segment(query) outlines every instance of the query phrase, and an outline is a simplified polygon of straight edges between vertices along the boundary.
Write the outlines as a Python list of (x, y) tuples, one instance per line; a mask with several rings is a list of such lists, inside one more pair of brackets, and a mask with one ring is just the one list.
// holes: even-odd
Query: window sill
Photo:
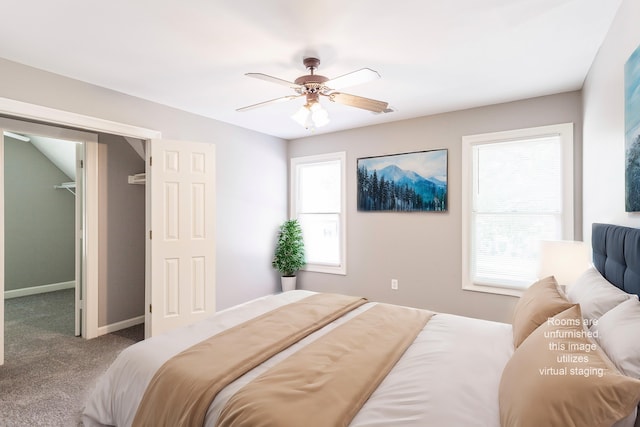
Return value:
[(313, 265), (309, 265), (309, 264), (301, 269), (302, 271), (322, 273), (329, 274), (342, 275), (346, 275), (346, 266), (337, 266), (317, 265), (319, 264)]
[(487, 285), (480, 285), (472, 283), (465, 283), (462, 287), (463, 290), (468, 291), (487, 293), (501, 295), (510, 296), (521, 297), (524, 292), (524, 289), (519, 289), (503, 287)]

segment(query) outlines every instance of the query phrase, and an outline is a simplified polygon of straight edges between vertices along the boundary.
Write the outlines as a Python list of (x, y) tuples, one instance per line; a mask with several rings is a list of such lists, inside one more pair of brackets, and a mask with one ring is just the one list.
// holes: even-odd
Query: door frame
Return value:
[[(83, 293), (85, 289), (86, 278), (84, 276), (85, 267), (84, 262), (84, 256), (85, 252), (84, 245), (84, 225), (86, 222), (84, 196), (84, 169), (83, 165), (84, 161), (85, 144), (77, 144), (75, 152), (76, 189), (75, 194), (75, 231), (74, 244), (75, 248), (74, 261), (75, 278), (76, 282), (74, 291), (75, 301), (75, 321), (74, 330), (75, 336), (81, 336), (86, 319), (81, 319), (86, 311), (82, 305), (83, 297)], [(78, 286), (78, 279), (80, 278), (80, 286)]]
[[(84, 246), (85, 251), (83, 261), (85, 283), (83, 316), (84, 332), (83, 337), (87, 339), (98, 337), (98, 309), (99, 305), (98, 284), (98, 229), (99, 200), (98, 195), (98, 145), (96, 136), (95, 141), (90, 141), (85, 144), (84, 179), (86, 228)], [(162, 136), (160, 131), (140, 127), (116, 122), (90, 116), (0, 97), (0, 115), (9, 116), (17, 120), (34, 120), (51, 125), (76, 128), (82, 131), (106, 133), (145, 140), (158, 139)], [(0, 326), (4, 331), (4, 314), (0, 320)], [(4, 247), (4, 236), (1, 240), (0, 244)], [(67, 129), (59, 128), (62, 133)]]

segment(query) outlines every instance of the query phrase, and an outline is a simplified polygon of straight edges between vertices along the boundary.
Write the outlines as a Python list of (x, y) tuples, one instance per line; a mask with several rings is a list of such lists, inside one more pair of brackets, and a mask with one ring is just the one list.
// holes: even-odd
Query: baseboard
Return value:
[(140, 324), (144, 323), (145, 317), (144, 315), (122, 321), (103, 326), (98, 327), (97, 335), (99, 336), (114, 332), (123, 329)]
[(25, 288), (12, 290), (8, 290), (4, 292), (4, 298), (8, 299), (32, 295), (51, 292), (66, 289), (70, 289), (75, 288), (75, 281), (70, 281), (66, 282), (63, 282), (51, 284), (36, 286)]

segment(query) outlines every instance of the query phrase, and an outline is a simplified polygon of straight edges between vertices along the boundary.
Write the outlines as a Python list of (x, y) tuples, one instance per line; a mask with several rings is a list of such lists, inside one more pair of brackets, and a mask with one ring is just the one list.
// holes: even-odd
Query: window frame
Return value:
[(521, 296), (526, 288), (515, 287), (488, 283), (478, 283), (473, 281), (471, 267), (473, 226), (472, 222), (473, 194), (474, 177), (472, 176), (473, 168), (473, 147), (479, 145), (518, 141), (553, 136), (559, 136), (561, 145), (562, 183), (562, 211), (561, 215), (562, 233), (561, 240), (574, 240), (574, 174), (573, 153), (574, 149), (573, 122), (552, 125), (472, 135), (462, 137), (462, 290), (514, 296)]
[(301, 270), (313, 272), (342, 275), (347, 275), (347, 257), (346, 253), (347, 249), (346, 239), (347, 231), (346, 194), (346, 151), (306, 156), (290, 158), (290, 218), (298, 218), (298, 194), (299, 182), (298, 167), (307, 164), (313, 164), (339, 161), (340, 165), (340, 212), (337, 212), (339, 219), (339, 248), (340, 252), (339, 261), (339, 265), (331, 265), (315, 263), (307, 263)]

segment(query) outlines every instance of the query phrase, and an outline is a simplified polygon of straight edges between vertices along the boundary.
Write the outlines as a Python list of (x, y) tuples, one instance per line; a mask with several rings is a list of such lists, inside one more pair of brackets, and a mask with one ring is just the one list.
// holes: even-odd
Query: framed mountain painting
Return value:
[(625, 210), (628, 212), (636, 212), (640, 211), (640, 46), (632, 54), (625, 65), (624, 79), (625, 105)]
[(357, 202), (359, 211), (429, 212), (447, 212), (447, 173), (448, 149), (435, 150), (414, 152), (363, 158), (357, 159)]

